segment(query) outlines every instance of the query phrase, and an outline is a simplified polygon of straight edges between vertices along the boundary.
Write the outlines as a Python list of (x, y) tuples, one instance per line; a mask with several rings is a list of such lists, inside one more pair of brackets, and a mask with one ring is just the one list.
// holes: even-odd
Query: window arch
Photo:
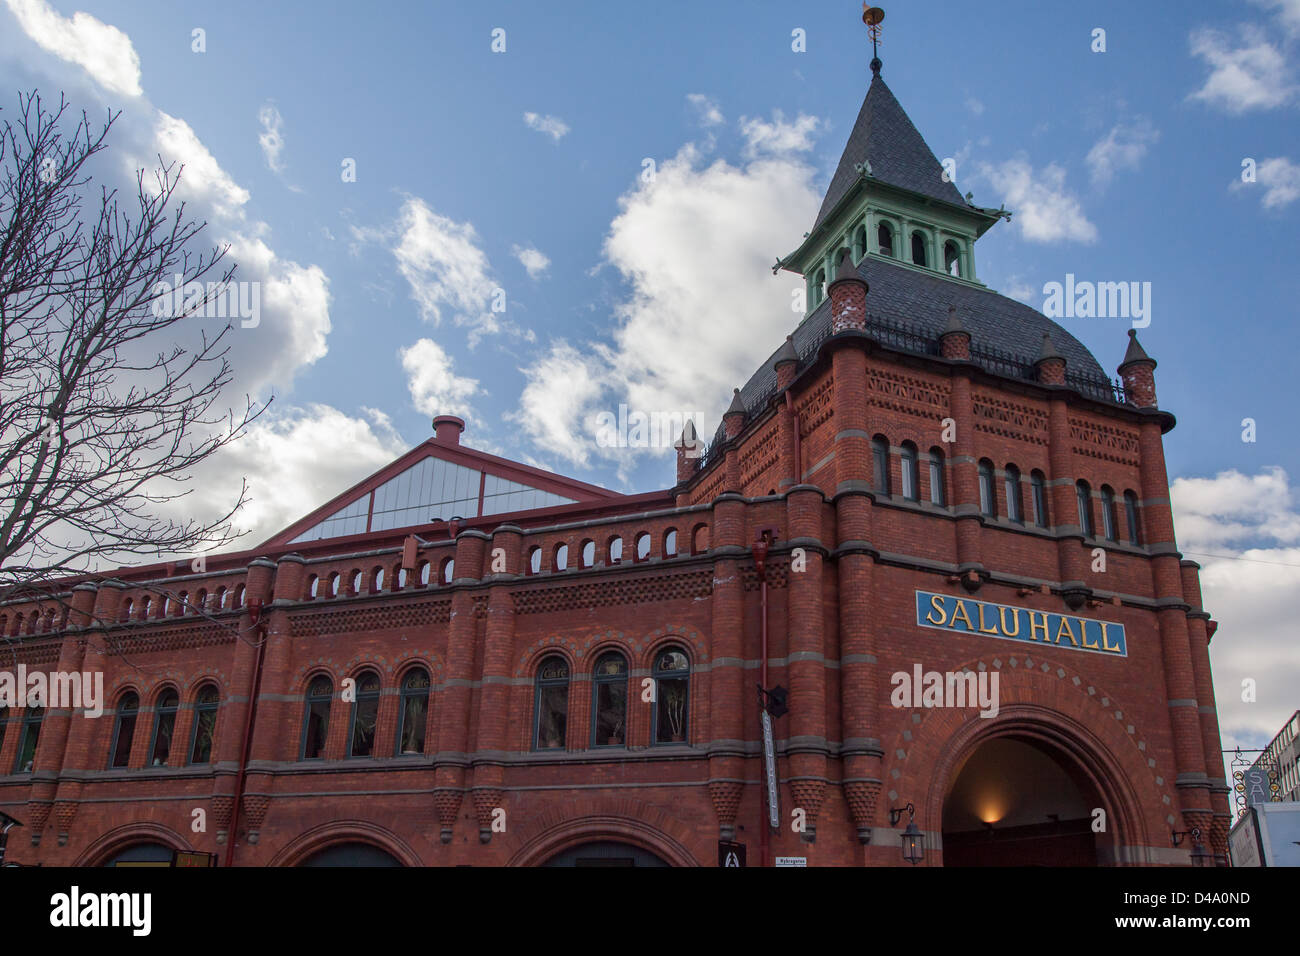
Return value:
[(679, 743), (684, 742), (688, 733), (690, 664), (686, 653), (679, 647), (671, 646), (657, 652), (652, 672), (655, 688), (654, 705), (653, 744)]
[(118, 616), (119, 623), (123, 623), (129, 621), (132, 615), (133, 605), (132, 599), (128, 597), (122, 603)]
[(351, 726), (347, 756), (351, 758), (373, 756), (381, 687), (380, 678), (374, 671), (366, 670), (356, 677), (356, 698), (351, 707)]
[(361, 594), (363, 590), (363, 575), (360, 569), (353, 569), (349, 578), (349, 596), (356, 596)]
[(1103, 485), (1101, 489), (1101, 503), (1103, 534), (1106, 539), (1113, 542), (1118, 542), (1118, 531), (1115, 510), (1115, 498), (1113, 490), (1107, 485)]
[(994, 484), (994, 470), (993, 463), (988, 459), (981, 459), (978, 464), (978, 477), (980, 505), (980, 513), (991, 518), (996, 516), (996, 494)]
[(1076, 496), (1079, 524), (1081, 533), (1086, 537), (1094, 537), (1094, 528), (1091, 505), (1091, 490), (1087, 482), (1079, 479), (1076, 483)]
[(557, 571), (563, 571), (567, 569), (568, 555), (568, 546), (564, 543), (560, 543), (555, 546), (553, 550), (553, 555), (552, 570)]
[(394, 590), (400, 590), (404, 589), (408, 586), (409, 578), (409, 573), (407, 567), (402, 567), (396, 572), (395, 577), (396, 584)]
[(860, 223), (853, 232), (852, 245), (852, 249), (853, 261), (856, 263), (860, 262), (867, 252), (865, 225)]
[(430, 584), (431, 572), (431, 565), (429, 561), (421, 561), (417, 569), (420, 583), (423, 586), (427, 586)]
[(1130, 490), (1126, 490), (1124, 494), (1125, 510), (1129, 542), (1135, 546), (1141, 544), (1141, 539), (1138, 508), (1138, 500), (1136, 494)]
[(709, 530), (708, 525), (704, 523), (700, 523), (695, 526), (692, 533), (692, 554), (701, 554), (709, 551)]
[(454, 558), (449, 557), (442, 562), (440, 580), (445, 584), (451, 584), (454, 580)]
[(431, 683), (428, 671), (420, 666), (409, 671), (402, 680), (396, 751), (399, 756), (425, 753), (426, 730)]
[(662, 554), (666, 558), (677, 556), (677, 533), (676, 529), (670, 529), (664, 534)]
[(624, 746), (626, 742), (628, 668), (626, 658), (619, 652), (614, 651), (604, 654), (597, 660), (593, 674), (592, 733), (592, 747)]
[(200, 614), (206, 612), (208, 605), (208, 593), (206, 589), (200, 589), (196, 595), (196, 609), (195, 613)]
[(826, 273), (824, 267), (816, 272), (814, 280), (814, 294), (815, 300), (814, 305), (819, 304), (824, 300), (826, 293)]
[(880, 255), (890, 257), (894, 256), (893, 230), (889, 223), (885, 222), (881, 222), (878, 227), (877, 232), (877, 237), (878, 251)]
[(32, 772), (45, 711), (44, 707), (25, 707), (13, 772), (18, 775)]
[(635, 561), (644, 561), (649, 558), (651, 547), (651, 539), (649, 533), (645, 532), (640, 532), (635, 539)]
[(876, 435), (871, 441), (873, 460), (873, 484), (876, 491), (887, 496), (891, 493), (889, 469), (889, 441), (882, 435)]
[(206, 684), (197, 692), (194, 708), (194, 720), (191, 736), (189, 764), (206, 764), (211, 762), (214, 744), (220, 697), (219, 692), (215, 685)]
[(534, 546), (529, 549), (528, 556), (528, 566), (530, 574), (537, 574), (541, 572), (541, 562), (542, 550), (540, 546)]
[(333, 692), (333, 684), (329, 676), (321, 674), (311, 680), (306, 694), (300, 759), (317, 759), (324, 758), (328, 731)]
[(590, 568), (594, 566), (595, 562), (595, 554), (596, 550), (594, 540), (586, 539), (581, 543), (580, 552), (580, 566), (583, 568)]
[(623, 542), (621, 536), (615, 535), (608, 540), (606, 548), (607, 552), (607, 563), (610, 565), (620, 564), (623, 552)]
[(538, 668), (535, 683), (535, 705), (533, 750), (561, 749), (565, 747), (567, 728), (567, 713), (569, 682), (569, 665), (563, 657), (554, 655), (543, 660)]
[(175, 689), (167, 688), (156, 698), (154, 720), (150, 748), (149, 765), (153, 767), (166, 766), (171, 752), (172, 742), (179, 702), (179, 697)]
[(905, 498), (912, 501), (919, 501), (918, 451), (915, 444), (909, 441), (904, 441), (901, 446), (900, 461), (902, 488), (902, 493)]
[(241, 584), (235, 588), (232, 603), (232, 607), (237, 609), (243, 606), (245, 593), (245, 585)]
[(215, 610), (225, 610), (227, 605), (227, 589), (223, 586), (217, 589), (215, 597)]
[(140, 612), (139, 620), (146, 621), (150, 618), (150, 613), (152, 601), (150, 595), (144, 595), (139, 602)]
[(924, 267), (928, 267), (927, 248), (927, 244), (925, 236), (919, 231), (913, 231), (911, 239), (911, 255), (913, 264)]
[(110, 746), (109, 768), (125, 768), (129, 766), (132, 744), (139, 711), (139, 696), (134, 692), (128, 691), (119, 698), (116, 708), (113, 734)]
[(381, 566), (375, 566), (372, 570), (370, 579), (369, 592), (372, 594), (379, 593), (382, 589), (385, 576), (385, 569)]
[(937, 447), (932, 447), (929, 452), (929, 461), (930, 499), (931, 503), (940, 506), (946, 506), (946, 498), (944, 472), (944, 465), (945, 457), (943, 451)]
[(1022, 524), (1024, 523), (1021, 492), (1021, 474), (1017, 466), (1013, 464), (1007, 464), (1004, 471), (1004, 490), (1007, 501), (1007, 516), (1011, 521)]
[(960, 249), (956, 242), (952, 240), (947, 240), (944, 245), (944, 267), (946, 272), (950, 275), (956, 277), (962, 277), (961, 256)]
[(1048, 507), (1046, 491), (1046, 483), (1044, 474), (1038, 470), (1032, 470), (1031, 475), (1031, 489), (1034, 524), (1045, 529), (1049, 525), (1048, 516)]

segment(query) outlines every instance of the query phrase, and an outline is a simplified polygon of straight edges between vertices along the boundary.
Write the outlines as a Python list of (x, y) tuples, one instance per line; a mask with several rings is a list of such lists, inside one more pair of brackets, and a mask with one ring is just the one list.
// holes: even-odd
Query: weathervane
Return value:
[(868, 33), (873, 43), (873, 58), (870, 65), (873, 73), (879, 73), (882, 64), (878, 56), (877, 46), (881, 36), (881, 24), (885, 15), (883, 9), (878, 7), (869, 7), (864, 1), (862, 18), (864, 23), (868, 26)]

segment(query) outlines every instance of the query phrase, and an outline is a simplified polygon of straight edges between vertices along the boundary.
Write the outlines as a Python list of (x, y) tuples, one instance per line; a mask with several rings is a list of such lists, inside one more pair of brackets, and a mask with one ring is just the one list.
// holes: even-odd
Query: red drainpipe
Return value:
[(251, 737), (260, 686), (266, 641), (265, 625), (259, 622), (263, 603), (260, 599), (250, 601), (248, 605), (250, 620), (254, 627), (254, 634), (258, 641), (252, 690), (247, 711), (234, 797), (225, 863), (226, 868), (232, 866), (238, 832), (239, 814), (245, 782), (246, 770), (251, 744)]
[[(769, 543), (767, 539), (767, 532), (763, 532), (761, 537), (754, 543), (753, 550), (754, 558), (760, 584), (761, 606), (760, 683), (765, 692), (768, 687), (768, 599), (765, 569)], [(764, 765), (762, 777), (760, 804), (760, 834), (759, 863), (760, 867), (767, 867), (770, 840), (768, 813), (766, 806), (766, 774)], [(760, 694), (760, 706), (766, 706), (766, 699)]]

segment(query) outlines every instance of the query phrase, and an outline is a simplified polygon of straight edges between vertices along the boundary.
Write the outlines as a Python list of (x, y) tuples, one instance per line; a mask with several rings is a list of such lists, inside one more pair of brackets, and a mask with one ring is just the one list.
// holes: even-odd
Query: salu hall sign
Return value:
[(924, 627), (1118, 656), (1127, 656), (1126, 634), (1123, 624), (986, 602), (916, 590), (917, 625)]

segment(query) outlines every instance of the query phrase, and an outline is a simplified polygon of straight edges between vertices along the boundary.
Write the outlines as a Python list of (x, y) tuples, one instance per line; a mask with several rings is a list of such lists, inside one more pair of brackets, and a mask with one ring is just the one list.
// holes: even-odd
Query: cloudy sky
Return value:
[[(124, 183), (159, 157), (185, 163), (184, 194), (213, 241), (229, 242), (240, 280), (261, 283), (262, 320), (236, 332), (231, 404), (276, 397), (270, 413), (200, 479), (188, 506), (203, 514), (227, 501), (246, 476), (254, 499), (239, 520), (259, 541), (430, 434), (430, 416), (450, 412), (468, 419), (467, 444), (630, 492), (672, 483), (671, 451), (597, 448), (594, 416), (619, 408), (701, 414), (708, 435), (731, 394), (797, 322), (789, 303), (799, 280), (768, 268), (808, 231), (869, 81), (869, 49), (853, 2), (659, 4), (653, 17), (632, 4), (582, 3), (561, 17), (537, 3), (413, 4), (313, 3), (309, 17), (270, 4), (0, 0), (0, 106), (12, 113), (18, 90), (37, 88), (92, 114), (121, 109), (104, 178)], [(1300, 507), (1291, 483), (1300, 472), (1296, 423), (1297, 218), (1300, 212), (1300, 0), (1190, 0), (1176, 4), (995, 2), (979, 8), (954, 0), (887, 8), (883, 75), (938, 156), (954, 160), (960, 191), (1016, 213), (979, 242), (978, 274), (991, 287), (1042, 308), (1044, 283), (1078, 279), (1151, 282), (1153, 313), (1141, 339), (1156, 360), (1160, 402), (1181, 420), (1165, 441), (1183, 549), (1203, 565), (1206, 605), (1222, 624), (1212, 648), (1226, 745), (1259, 746), (1300, 703), (1300, 647), (1290, 606), (1300, 592)], [(1062, 320), (1113, 371), (1126, 345), (1124, 319)], [(1259, 682), (1256, 703), (1240, 700), (1246, 678)], [(1245, 418), (1255, 421), (1255, 441), (1242, 441)]]

